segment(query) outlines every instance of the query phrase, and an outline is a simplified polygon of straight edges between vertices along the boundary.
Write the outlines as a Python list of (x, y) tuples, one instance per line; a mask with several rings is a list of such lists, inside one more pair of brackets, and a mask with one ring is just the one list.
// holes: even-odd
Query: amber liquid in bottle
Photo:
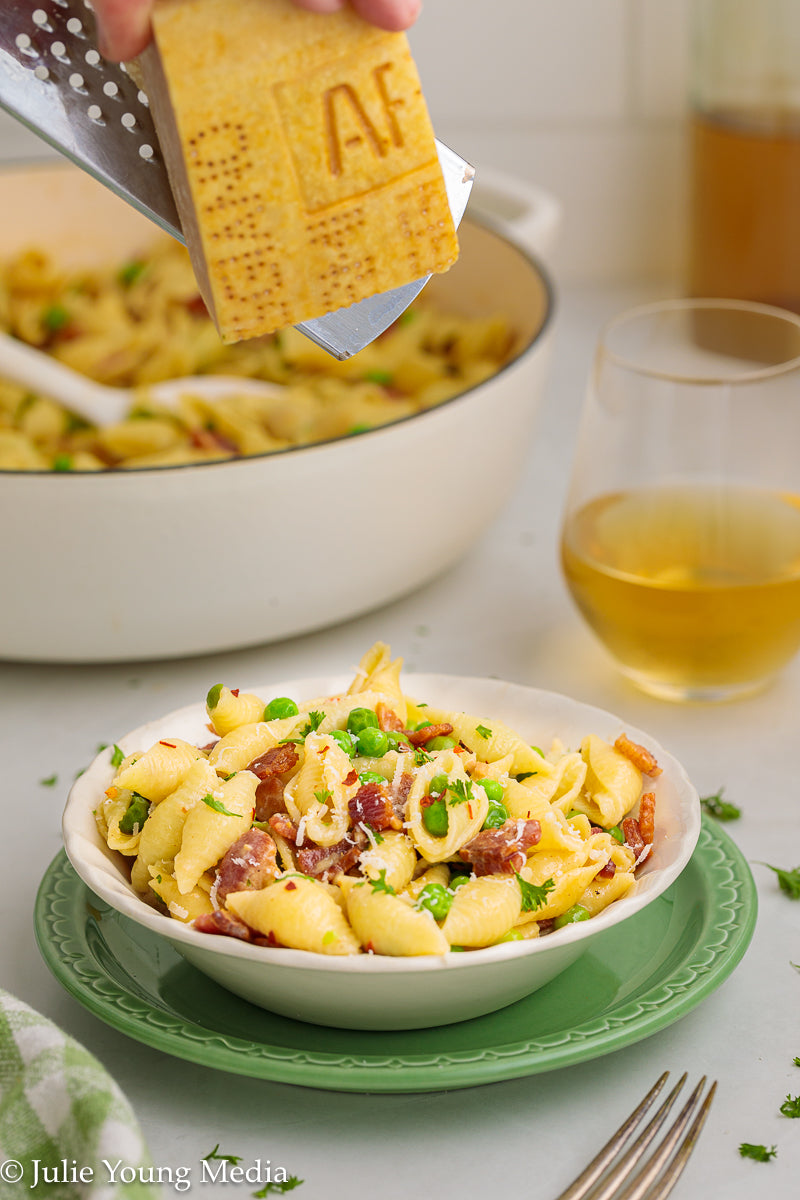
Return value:
[(689, 288), (691, 296), (756, 300), (800, 312), (800, 114), (770, 111), (758, 115), (721, 112), (694, 116), (692, 123), (692, 177)]

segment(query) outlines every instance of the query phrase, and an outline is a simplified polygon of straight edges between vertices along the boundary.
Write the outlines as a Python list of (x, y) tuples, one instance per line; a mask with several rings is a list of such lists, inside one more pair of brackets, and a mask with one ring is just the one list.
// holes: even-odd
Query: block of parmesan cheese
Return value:
[(322, 16), (299, 9), (289, 0), (157, 0), (153, 14), (154, 41), (137, 62), (142, 84), (148, 96), (200, 290), (224, 341), (252, 338), (342, 308), (367, 297), (450, 268), (459, 250), (428, 113), (405, 34), (380, 31), (348, 9)]

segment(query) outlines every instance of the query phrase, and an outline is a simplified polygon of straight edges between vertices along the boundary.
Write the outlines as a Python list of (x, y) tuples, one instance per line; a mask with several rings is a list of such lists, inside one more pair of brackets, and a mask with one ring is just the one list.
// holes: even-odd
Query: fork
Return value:
[(636, 1108), (597, 1155), (557, 1200), (665, 1200), (685, 1167), (696, 1144), (717, 1087), (716, 1081), (712, 1083), (701, 1103), (700, 1098), (706, 1082), (705, 1075), (701, 1078), (661, 1142), (630, 1182), (625, 1182), (640, 1162), (665, 1120), (687, 1078), (685, 1072), (663, 1101), (656, 1112), (627, 1151), (621, 1155), (621, 1150), (666, 1083), (670, 1072), (664, 1072)]

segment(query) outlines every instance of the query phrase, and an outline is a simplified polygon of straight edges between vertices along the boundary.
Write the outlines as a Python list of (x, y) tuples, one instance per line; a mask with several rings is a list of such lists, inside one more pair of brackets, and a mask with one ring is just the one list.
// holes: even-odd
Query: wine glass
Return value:
[(625, 675), (649, 693), (669, 700), (722, 700), (758, 690), (800, 649), (800, 317), (787, 311), (750, 302), (694, 299), (659, 302), (635, 308), (611, 321), (600, 336), (588, 390), (564, 518), (561, 550), (564, 575), (578, 608)]

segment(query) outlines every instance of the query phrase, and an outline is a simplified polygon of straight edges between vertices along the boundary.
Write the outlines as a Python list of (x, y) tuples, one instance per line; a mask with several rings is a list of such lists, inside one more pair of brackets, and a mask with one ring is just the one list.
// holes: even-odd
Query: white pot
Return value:
[[(545, 273), (529, 252), (546, 253), (556, 232), (559, 208), (548, 195), (493, 174), (476, 188), (470, 219), (460, 229), (462, 252), (457, 266), (428, 285), (442, 309), (472, 316), (503, 312), (519, 335), (519, 353), (496, 376), (432, 410), (357, 436), (254, 458), (208, 464), (101, 473), (0, 473), (0, 562), (2, 566), (0, 657), (26, 661), (110, 661), (179, 656), (243, 647), (321, 628), (374, 608), (417, 587), (454, 563), (489, 525), (506, 502), (524, 463), (543, 389), (552, 325), (553, 294)], [(80, 171), (61, 165), (7, 172), (0, 180), (0, 256), (29, 243), (52, 249), (63, 263), (120, 260), (141, 241), (143, 218)]]

